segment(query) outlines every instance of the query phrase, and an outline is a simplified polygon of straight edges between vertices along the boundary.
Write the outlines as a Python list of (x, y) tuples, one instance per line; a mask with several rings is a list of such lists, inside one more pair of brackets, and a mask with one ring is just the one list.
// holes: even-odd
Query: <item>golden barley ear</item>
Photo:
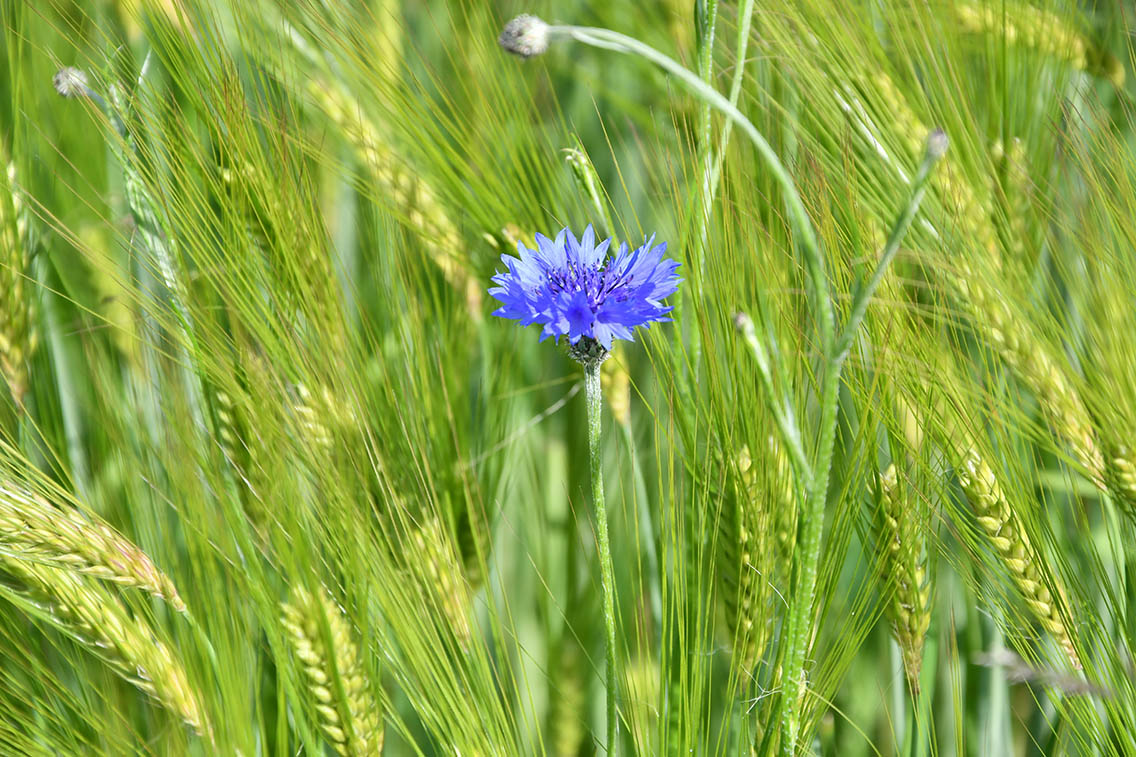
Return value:
[(369, 681), (364, 673), (358, 648), (345, 614), (322, 586), (315, 594), (296, 586), (281, 607), (283, 625), (293, 652), (299, 660), (311, 698), (309, 704), (316, 714), (323, 734), (334, 750), (345, 757), (359, 757), (381, 754), (384, 736), (380, 709), (372, 694)]
[(908, 684), (913, 696), (918, 696), (925, 640), (931, 617), (931, 584), (928, 570), (925, 540), (908, 490), (898, 479), (895, 465), (890, 465), (880, 477), (878, 484), (880, 511), (877, 526), (877, 543), (879, 551), (881, 577), (888, 593), (886, 611), (892, 626), (894, 637), (901, 651)]
[(1007, 570), (1031, 613), (1063, 649), (1074, 667), (1079, 669), (1082, 665), (1061, 614), (1061, 605), (1066, 603), (1064, 589), (1054, 576), (1053, 592), (1040, 571), (1041, 560), (1023, 527), (1020, 519), (1012, 508), (992, 469), (975, 450), (971, 449), (963, 455), (963, 460), (957, 471), (960, 483), (974, 510), (977, 520), (998, 557)]

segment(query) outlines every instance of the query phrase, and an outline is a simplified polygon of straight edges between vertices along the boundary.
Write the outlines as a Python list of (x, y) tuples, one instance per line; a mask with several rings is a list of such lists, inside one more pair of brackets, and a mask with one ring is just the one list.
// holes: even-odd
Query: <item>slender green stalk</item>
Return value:
[(599, 561), (600, 559), (606, 642), (606, 698), (608, 755), (617, 755), (618, 721), (617, 703), (618, 693), (618, 679), (616, 663), (615, 590), (602, 475), (602, 461), (600, 452), (602, 396), (600, 377), (601, 360), (593, 360), (584, 364), (585, 372), (585, 388), (588, 422), (589, 457), (592, 499), (595, 510)]
[[(712, 180), (715, 152), (711, 144), (713, 107), (705, 100), (700, 110), (698, 140), (701, 182), (696, 219), (696, 240), (694, 246), (694, 263), (690, 270), (691, 297), (696, 301), (701, 299), (704, 271), (705, 250), (713, 204), (713, 193)], [(717, 21), (718, 0), (695, 0), (695, 11), (698, 51), (697, 61), (699, 78), (706, 87), (713, 89), (713, 55)], [(690, 331), (691, 349), (695, 374), (701, 360), (701, 333), (696, 324)], [(678, 304), (680, 308), (679, 319), (685, 323), (681, 316), (681, 307), (686, 297), (679, 297)]]
[(838, 340), (827, 345), (821, 388), (821, 412), (818, 447), (813, 462), (804, 512), (799, 522), (798, 551), (793, 562), (793, 575), (784, 672), (785, 691), (780, 701), (780, 719), (782, 730), (780, 752), (783, 757), (790, 757), (796, 749), (800, 722), (800, 707), (806, 687), (804, 664), (815, 595), (825, 507), (835, 440), (839, 386), (842, 369), (856, 332), (866, 313), (868, 303), (879, 285), (920, 205), (931, 170), (946, 151), (946, 136), (937, 130), (929, 138), (925, 156), (912, 187), (912, 192), (893, 228), (872, 276), (855, 294), (850, 314)]

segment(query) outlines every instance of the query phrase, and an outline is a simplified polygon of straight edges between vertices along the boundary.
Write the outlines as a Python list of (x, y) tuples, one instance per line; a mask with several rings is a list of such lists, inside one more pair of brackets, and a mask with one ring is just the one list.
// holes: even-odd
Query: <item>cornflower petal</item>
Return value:
[(674, 293), (681, 280), (674, 274), (680, 264), (664, 257), (667, 244), (654, 245), (654, 235), (633, 251), (624, 243), (610, 256), (611, 238), (597, 244), (594, 228), (589, 224), (579, 239), (566, 227), (553, 239), (537, 233), (535, 250), (518, 243), (518, 257), (502, 255), (506, 271), (494, 275), (489, 293), (502, 304), (493, 314), (518, 321), (523, 326), (538, 323), (542, 325), (541, 339), (566, 337), (573, 346), (583, 339), (593, 339), (608, 351), (615, 339), (632, 340), (634, 328), (670, 320), (666, 315), (672, 309), (661, 301)]

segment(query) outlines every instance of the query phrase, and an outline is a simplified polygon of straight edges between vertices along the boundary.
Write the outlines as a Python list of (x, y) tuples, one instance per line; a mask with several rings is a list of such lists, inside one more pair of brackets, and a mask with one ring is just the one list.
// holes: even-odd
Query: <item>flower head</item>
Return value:
[(565, 227), (554, 240), (537, 233), (535, 251), (518, 242), (519, 259), (505, 254), (501, 258), (508, 270), (493, 277), (496, 286), (488, 292), (503, 304), (493, 315), (518, 320), (523, 327), (537, 322), (543, 325), (542, 338), (567, 336), (571, 345), (579, 347), (582, 339), (598, 345), (605, 354), (614, 339), (633, 340), (633, 328), (657, 321), (670, 321), (666, 315), (672, 308), (661, 301), (674, 293), (680, 280), (674, 273), (679, 263), (663, 257), (667, 244), (653, 245), (653, 236), (632, 252), (624, 242), (613, 256), (608, 256), (611, 239), (596, 244), (594, 229), (589, 225), (579, 240)]

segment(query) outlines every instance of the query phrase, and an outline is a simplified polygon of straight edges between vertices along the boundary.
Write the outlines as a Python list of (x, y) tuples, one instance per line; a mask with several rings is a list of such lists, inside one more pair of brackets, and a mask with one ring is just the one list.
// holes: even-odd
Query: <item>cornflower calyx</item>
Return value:
[(494, 315), (519, 321), (523, 327), (539, 322), (543, 327), (541, 339), (568, 337), (571, 355), (580, 362), (602, 361), (616, 339), (633, 340), (633, 328), (670, 320), (666, 315), (672, 308), (661, 302), (676, 291), (680, 280), (675, 274), (678, 262), (663, 257), (667, 244), (654, 245), (653, 235), (632, 252), (624, 242), (613, 256), (608, 256), (611, 239), (596, 243), (594, 229), (589, 225), (579, 240), (565, 227), (554, 240), (537, 233), (535, 250), (518, 243), (519, 258), (507, 255), (501, 258), (508, 270), (493, 277), (494, 287), (488, 290), (501, 304)]

